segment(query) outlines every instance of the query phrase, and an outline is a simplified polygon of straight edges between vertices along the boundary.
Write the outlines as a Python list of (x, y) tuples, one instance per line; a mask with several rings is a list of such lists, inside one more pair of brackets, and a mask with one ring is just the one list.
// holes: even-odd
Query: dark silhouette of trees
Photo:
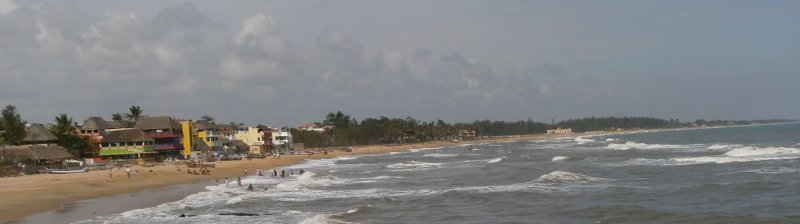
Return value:
[(0, 131), (2, 131), (0, 134), (0, 143), (10, 145), (21, 145), (26, 133), (25, 126), (25, 122), (22, 120), (20, 115), (17, 111), (15, 106), (11, 105), (7, 105), (2, 111), (2, 116), (0, 119)]

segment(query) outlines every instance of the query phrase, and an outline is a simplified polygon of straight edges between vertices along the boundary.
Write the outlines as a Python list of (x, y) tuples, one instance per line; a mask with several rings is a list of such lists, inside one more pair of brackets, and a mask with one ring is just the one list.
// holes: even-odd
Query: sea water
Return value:
[[(311, 161), (282, 169), (288, 171), (293, 168), (296, 174), (281, 178), (266, 176), (251, 176), (243, 179), (244, 186), (253, 185), (256, 191), (221, 184), (208, 187), (203, 191), (173, 202), (80, 221), (79, 223), (397, 223), (655, 223), (772, 222), (799, 223), (800, 217), (800, 123), (787, 124), (684, 130), (501, 143), (411, 150), (410, 152), (346, 157)], [(301, 175), (296, 172), (300, 169), (308, 171)]]

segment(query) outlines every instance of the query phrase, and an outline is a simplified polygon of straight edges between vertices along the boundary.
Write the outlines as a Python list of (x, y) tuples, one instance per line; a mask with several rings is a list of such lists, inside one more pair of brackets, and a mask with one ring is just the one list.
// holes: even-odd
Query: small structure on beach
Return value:
[(40, 168), (61, 168), (66, 160), (74, 158), (72, 154), (68, 153), (64, 147), (53, 145), (21, 145), (19, 146), (5, 146), (0, 149), (0, 159), (9, 160), (21, 165), (25, 174), (36, 174)]
[(25, 130), (26, 134), (23, 140), (23, 144), (38, 145), (45, 145), (43, 146), (51, 145), (55, 145), (57, 141), (57, 137), (50, 132), (44, 125), (40, 124), (26, 124)]
[(553, 129), (547, 130), (547, 134), (571, 134), (572, 132), (571, 128), (561, 129), (563, 128), (556, 128), (558, 129)]

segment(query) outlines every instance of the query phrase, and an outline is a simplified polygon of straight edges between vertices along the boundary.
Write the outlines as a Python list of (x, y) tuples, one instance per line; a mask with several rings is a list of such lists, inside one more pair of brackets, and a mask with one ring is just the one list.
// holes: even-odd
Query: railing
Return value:
[(176, 138), (181, 137), (183, 136), (179, 133), (173, 132), (149, 132), (147, 133), (146, 133), (148, 137), (153, 138)]

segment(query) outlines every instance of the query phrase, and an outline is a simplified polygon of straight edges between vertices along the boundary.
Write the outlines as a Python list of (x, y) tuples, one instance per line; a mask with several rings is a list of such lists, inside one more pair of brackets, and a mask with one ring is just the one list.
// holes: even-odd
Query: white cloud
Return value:
[(14, 0), (0, 0), (0, 15), (6, 15), (18, 9), (19, 8), (17, 4)]

